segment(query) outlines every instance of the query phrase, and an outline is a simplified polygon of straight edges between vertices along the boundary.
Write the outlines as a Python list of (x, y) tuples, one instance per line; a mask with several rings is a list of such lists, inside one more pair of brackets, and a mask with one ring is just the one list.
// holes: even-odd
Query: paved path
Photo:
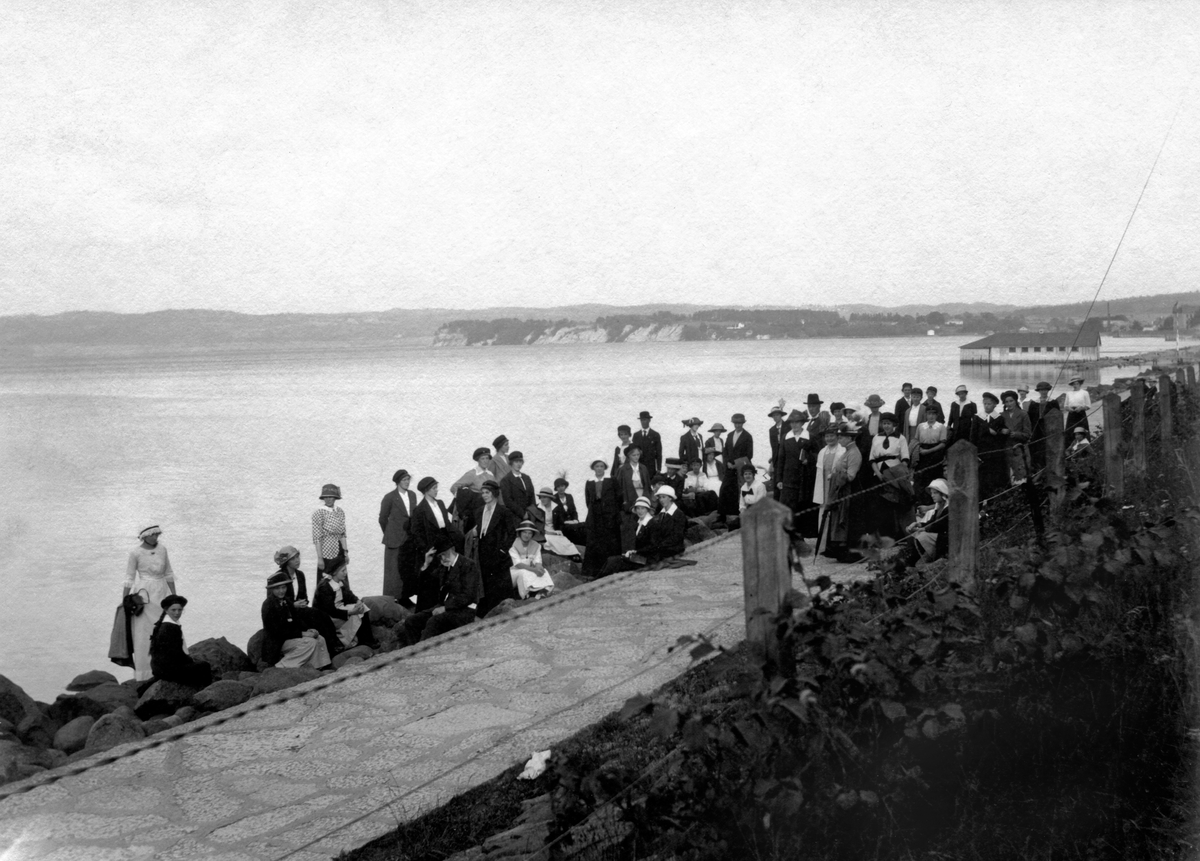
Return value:
[[(515, 615), (447, 635), (428, 644), (388, 654), (282, 693), (266, 697), (68, 767), (77, 768), (113, 754), (124, 754), (119, 760), (55, 780), (61, 769), (0, 789), (0, 860), (206, 859), (210, 861), (317, 860), (358, 846), (567, 737), (619, 707), (633, 694), (654, 690), (687, 668), (686, 652), (668, 652), (680, 635), (706, 632), (725, 646), (742, 640), (744, 632), (741, 542), (733, 535), (693, 549), (696, 566), (625, 575), (577, 588)], [(829, 566), (844, 577), (848, 566)], [(33, 784), (32, 791), (4, 795)]]

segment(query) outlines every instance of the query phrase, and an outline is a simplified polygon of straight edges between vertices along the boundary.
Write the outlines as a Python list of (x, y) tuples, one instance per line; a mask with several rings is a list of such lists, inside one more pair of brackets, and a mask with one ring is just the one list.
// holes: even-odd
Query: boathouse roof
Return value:
[(1073, 343), (1080, 348), (1090, 348), (1100, 346), (1100, 335), (1098, 330), (1088, 327), (1079, 334), (1076, 342), (1076, 332), (1026, 332), (996, 333), (970, 343), (961, 346), (960, 349), (986, 349), (994, 347), (1070, 347)]

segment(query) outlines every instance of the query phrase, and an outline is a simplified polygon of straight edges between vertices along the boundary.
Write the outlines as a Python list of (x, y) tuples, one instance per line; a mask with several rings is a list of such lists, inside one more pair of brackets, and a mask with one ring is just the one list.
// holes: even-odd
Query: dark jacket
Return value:
[(970, 441), (972, 433), (973, 418), (978, 412), (976, 405), (972, 402), (963, 406), (956, 400), (950, 405), (949, 418), (947, 425), (947, 439), (948, 447), (955, 442), (965, 439)]
[(805, 450), (801, 441), (794, 437), (785, 437), (780, 444), (778, 455), (772, 473), (774, 480), (792, 487), (800, 487), (802, 483), (803, 467), (801, 461), (801, 456)]
[[(414, 558), (418, 560), (418, 565), (422, 564), (423, 558), (428, 548), (433, 546), (436, 536), (440, 533), (449, 534), (447, 528), (439, 528), (437, 521), (434, 516), (428, 498), (423, 497), (417, 506), (416, 512), (411, 524), (414, 543)], [(439, 499), (434, 502), (440, 510), (444, 522), (448, 528), (452, 520), (445, 505)]]
[[(332, 583), (331, 578), (323, 576), (315, 591), (314, 602), (315, 608), (331, 618), (345, 620), (350, 616), (347, 612), (336, 607), (336, 598)], [(344, 605), (353, 605), (359, 601), (358, 597), (351, 591), (348, 584), (342, 584), (342, 600)]]
[(663, 459), (663, 448), (660, 434), (655, 430), (651, 428), (646, 430), (640, 429), (633, 433), (631, 441), (642, 447), (642, 456), (641, 461), (656, 473), (661, 471)]
[(806, 413), (806, 427), (808, 431), (808, 438), (803, 447), (807, 453), (805, 460), (808, 464), (813, 462), (813, 457), (817, 451), (824, 447), (824, 432), (830, 425), (832, 421), (831, 416), (828, 412), (822, 410), (815, 416)]
[(422, 573), (422, 577), (436, 577), (438, 585), (435, 594), (434, 604), (430, 607), (421, 607), (422, 610), (441, 605), (448, 611), (462, 610), (479, 601), (483, 594), (481, 574), (475, 562), (460, 554), (450, 568), (443, 566), (440, 558), (435, 556)]
[(772, 425), (769, 429), (769, 440), (771, 448), (771, 462), (773, 463), (777, 460), (780, 441), (786, 434), (788, 430), (786, 423), (778, 426)]
[[(633, 472), (630, 462), (626, 462), (618, 473), (617, 481), (622, 510), (626, 512), (632, 512), (632, 507), (638, 495), (633, 485)], [(651, 471), (645, 463), (639, 462), (638, 466), (642, 483), (642, 493), (649, 496), (651, 489)]]
[(401, 547), (410, 537), (409, 524), (418, 503), (418, 495), (412, 491), (407, 491), (402, 501), (398, 490), (392, 490), (382, 498), (379, 518), (379, 523), (383, 532), (382, 543), (388, 547)]
[(594, 479), (588, 480), (585, 485), (585, 502), (587, 506), (587, 516), (588, 522), (592, 522), (594, 518), (600, 518), (600, 523), (611, 524), (617, 521), (620, 510), (620, 503), (617, 493), (616, 482), (610, 478), (606, 478), (598, 482)]
[(503, 505), (497, 503), (485, 533), (482, 525), (483, 511), (480, 512), (480, 533), (478, 543), (478, 556), (480, 568), (493, 572), (511, 567), (511, 558), (508, 552), (514, 542), (516, 521), (511, 511)]
[(302, 637), (305, 629), (298, 620), (291, 599), (278, 599), (269, 594), (260, 610), (264, 634), (262, 645), (262, 659), (267, 665), (274, 666), (281, 658), (283, 642)]
[(653, 544), (647, 557), (648, 561), (656, 561), (681, 554), (686, 548), (686, 534), (688, 522), (686, 514), (676, 505), (674, 512), (669, 515), (662, 511), (654, 517)]
[(159, 621), (153, 628), (150, 645), (151, 670), (154, 677), (161, 680), (176, 681), (187, 684), (191, 674), (199, 664), (184, 651), (182, 631), (180, 625), (164, 620)]
[(723, 457), (726, 466), (733, 466), (738, 459), (742, 457), (752, 460), (754, 452), (753, 436), (747, 431), (742, 430), (735, 442), (734, 435), (738, 432), (734, 431), (727, 435)]
[(554, 498), (556, 508), (563, 509), (563, 521), (578, 521), (579, 519), (577, 508), (572, 494), (565, 493), (561, 499), (557, 494)]
[(998, 409), (988, 418), (985, 413), (980, 412), (974, 417), (972, 441), (981, 453), (997, 451), (1006, 448), (1006, 436), (1000, 433), (1007, 425), (1002, 411)]
[(536, 496), (532, 480), (529, 476), (523, 473), (519, 477), (511, 472), (500, 479), (501, 495), (501, 500), (506, 507), (518, 521), (524, 519), (527, 508), (536, 502)]
[(704, 445), (703, 438), (697, 435), (694, 436), (690, 431), (680, 437), (678, 457), (682, 460), (685, 466), (690, 463), (693, 459), (701, 459)]
[(897, 425), (896, 426), (901, 434), (907, 426), (905, 421), (911, 405), (909, 397), (902, 397), (896, 403), (893, 412), (896, 418)]

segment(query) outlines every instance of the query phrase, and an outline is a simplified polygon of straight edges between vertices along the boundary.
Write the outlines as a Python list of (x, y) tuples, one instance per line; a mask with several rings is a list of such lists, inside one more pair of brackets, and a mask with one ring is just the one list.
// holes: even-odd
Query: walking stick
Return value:
[(819, 552), (822, 538), (825, 532), (829, 519), (829, 507), (823, 504), (822, 507), (823, 509), (819, 525), (818, 533), (813, 550), (813, 557), (815, 562), (816, 557)]

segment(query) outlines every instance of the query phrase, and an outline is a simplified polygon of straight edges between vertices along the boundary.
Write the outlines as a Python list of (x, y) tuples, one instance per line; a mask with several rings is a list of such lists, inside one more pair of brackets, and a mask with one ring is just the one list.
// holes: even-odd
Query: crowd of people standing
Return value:
[[(412, 611), (403, 628), (409, 641), (430, 637), (480, 618), (507, 598), (539, 598), (553, 592), (552, 560), (580, 562), (584, 578), (596, 578), (661, 562), (683, 553), (693, 522), (716, 530), (736, 528), (746, 508), (770, 496), (793, 511), (792, 530), (841, 563), (855, 561), (864, 536), (906, 539), (928, 559), (944, 553), (949, 488), (942, 469), (949, 446), (969, 439), (979, 450), (981, 497), (1029, 479), (1044, 466), (1049, 412), (1065, 410), (1068, 445), (1086, 445), (1090, 400), (1081, 377), (1073, 377), (1070, 391), (1052, 400), (1048, 382), (1000, 393), (984, 392), (976, 404), (965, 385), (958, 386), (947, 409), (938, 399), (938, 390), (905, 383), (891, 411), (877, 393), (855, 406), (809, 394), (802, 408), (787, 410), (783, 399), (768, 409), (767, 446), (757, 446), (742, 412), (730, 415), (731, 428), (689, 417), (672, 456), (649, 411), (640, 412), (637, 429), (621, 424), (611, 458), (593, 460), (580, 509), (564, 475), (539, 488), (524, 470), (525, 456), (503, 435), (472, 452), (473, 465), (450, 485), (450, 506), (439, 498), (440, 481), (429, 475), (416, 482), (406, 469), (395, 471), (378, 516), (384, 548), (383, 592)], [(290, 545), (277, 550), (262, 609), (265, 661), (277, 666), (324, 666), (339, 652), (356, 645), (374, 646), (368, 607), (350, 590), (346, 522), (339, 486), (326, 483), (310, 522), (317, 581), (311, 603), (298, 549)], [(157, 526), (144, 530), (128, 561), (125, 594), (143, 594), (147, 604), (163, 606), (157, 624), (149, 614), (132, 616), (129, 632), (136, 678), (151, 678), (151, 634), (170, 622), (169, 607), (177, 607), (174, 575)]]

